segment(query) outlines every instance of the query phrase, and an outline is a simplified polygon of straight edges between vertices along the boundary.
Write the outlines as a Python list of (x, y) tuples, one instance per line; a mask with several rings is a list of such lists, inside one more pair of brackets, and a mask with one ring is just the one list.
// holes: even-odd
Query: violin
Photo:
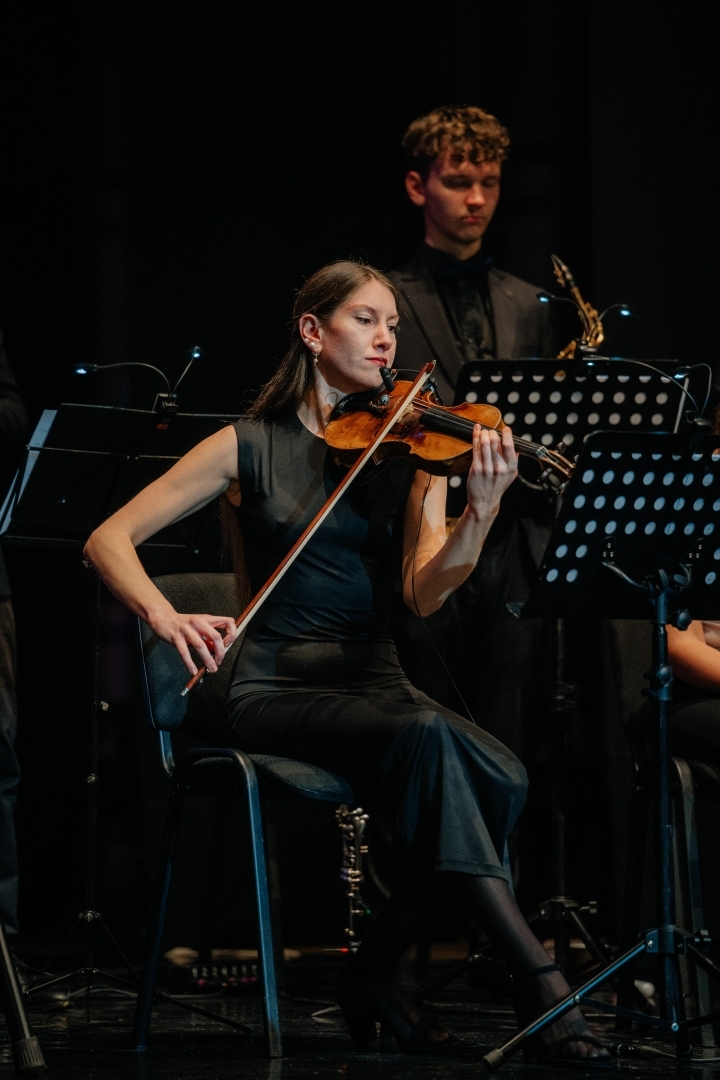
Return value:
[[(492, 405), (466, 403), (449, 407), (440, 404), (433, 386), (426, 385), (403, 409), (373, 457), (376, 462), (395, 456), (409, 456), (425, 471), (435, 475), (448, 476), (468, 471), (472, 461), (472, 439), (475, 424), (499, 432), (506, 426), (499, 409)], [(412, 383), (401, 379), (394, 380), (389, 369), (380, 369), (384, 384), (369, 391), (347, 395), (335, 406), (325, 431), (325, 438), (337, 462), (352, 465), (373, 440), (389, 415), (395, 413), (400, 402)], [(571, 478), (574, 467), (560, 452), (513, 435), (516, 453), (536, 459), (544, 469), (540, 480), (552, 479), (555, 489)], [(559, 484), (557, 474), (564, 479)]]

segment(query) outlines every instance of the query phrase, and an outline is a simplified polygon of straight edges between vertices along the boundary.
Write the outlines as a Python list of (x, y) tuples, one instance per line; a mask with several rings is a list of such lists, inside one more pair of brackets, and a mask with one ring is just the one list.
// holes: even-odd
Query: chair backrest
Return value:
[[(240, 645), (240, 638), (234, 643), (216, 674), (209, 675), (186, 696), (182, 697), (181, 692), (189, 679), (189, 674), (176, 649), (156, 636), (147, 624), (139, 620), (139, 634), (144, 694), (147, 717), (152, 727), (161, 731), (184, 730), (211, 740), (223, 731), (226, 699), (235, 659)], [(236, 615), (237, 602), (233, 574), (204, 573), (167, 575), (154, 578), (153, 582), (175, 609), (183, 613), (223, 615)]]
[(609, 672), (620, 720), (625, 731), (632, 739), (644, 736), (647, 732), (648, 705), (642, 691), (648, 684), (642, 675), (652, 664), (652, 625), (649, 620), (608, 620)]

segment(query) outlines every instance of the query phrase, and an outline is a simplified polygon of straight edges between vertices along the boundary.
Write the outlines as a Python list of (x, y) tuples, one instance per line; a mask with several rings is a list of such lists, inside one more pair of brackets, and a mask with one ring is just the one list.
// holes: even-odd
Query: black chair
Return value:
[[(651, 717), (649, 702), (641, 693), (647, 683), (642, 674), (651, 667), (652, 656), (651, 625), (649, 621), (613, 620), (607, 624), (606, 676), (609, 682), (610, 701), (630, 742), (632, 762), (632, 786), (630, 804), (626, 878), (621, 929), (621, 947), (623, 951), (636, 943), (640, 922), (649, 815), (655, 796), (654, 770), (649, 746)], [(690, 931), (705, 928), (696, 811), (696, 800), (720, 801), (720, 771), (710, 763), (673, 756), (673, 777), (674, 856), (676, 889), (676, 923)], [(710, 988), (707, 974), (694, 966), (694, 977), (681, 962), (685, 993), (694, 995), (697, 1017), (712, 1013)], [(618, 1004), (630, 1007), (632, 994), (632, 969), (619, 986)], [(700, 1028), (702, 1046), (715, 1046), (712, 1024)], [(625, 1023), (619, 1020), (618, 1027), (623, 1030)]]
[[(282, 1055), (272, 924), (258, 777), (262, 778), (265, 796), (282, 792), (340, 805), (355, 803), (352, 789), (341, 776), (306, 763), (275, 756), (249, 754), (223, 745), (225, 700), (239, 641), (234, 643), (217, 675), (208, 676), (186, 698), (180, 695), (189, 675), (175, 648), (158, 639), (144, 622), (138, 622), (146, 712), (151, 726), (158, 731), (163, 765), (172, 782), (133, 1033), (133, 1045), (138, 1052), (146, 1049), (160, 953), (162, 933), (183, 803), (185, 796), (235, 797), (247, 800), (258, 922), (259, 969), (262, 982), (265, 1032), (270, 1058)], [(154, 578), (154, 583), (178, 611), (229, 614), (237, 609), (234, 580), (231, 574), (182, 574)], [(181, 729), (215, 745), (188, 751), (175, 765), (170, 733)]]

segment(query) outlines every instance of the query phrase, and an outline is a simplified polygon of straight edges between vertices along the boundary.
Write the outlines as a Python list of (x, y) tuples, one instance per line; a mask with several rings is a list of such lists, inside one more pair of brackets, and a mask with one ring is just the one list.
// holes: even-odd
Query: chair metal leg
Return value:
[(147, 1050), (147, 1041), (156, 983), (162, 936), (179, 829), (184, 793), (182, 787), (175, 781), (171, 790), (162, 842), (159, 870), (154, 893), (148, 938), (136, 1007), (132, 1039), (134, 1049), (139, 1052)]
[(282, 896), (279, 861), (279, 836), (276, 813), (276, 804), (270, 799), (261, 797), (261, 802), (270, 903), (276, 970), (276, 977), (279, 993), (285, 989), (284, 970), (284, 942), (282, 908)]
[[(679, 780), (680, 798), (677, 802), (681, 825), (679, 832), (680, 849), (683, 856), (680, 870), (683, 888), (682, 893), (686, 900), (690, 925), (685, 928), (694, 931), (704, 928), (704, 920), (694, 785), (692, 772), (687, 762), (679, 758), (673, 758), (673, 764)], [(692, 965), (695, 978), (696, 1016), (705, 1016), (712, 1012), (711, 992), (707, 973), (696, 965)], [(716, 1046), (712, 1024), (707, 1024), (700, 1028), (701, 1045), (709, 1047)]]
[(263, 985), (264, 1022), (269, 1055), (272, 1059), (282, 1057), (282, 1049), (271, 914), (263, 835), (261, 807), (257, 775), (254, 765), (248, 756), (240, 751), (232, 751), (244, 774), (248, 803), (250, 834), (253, 858), (258, 918), (259, 954)]

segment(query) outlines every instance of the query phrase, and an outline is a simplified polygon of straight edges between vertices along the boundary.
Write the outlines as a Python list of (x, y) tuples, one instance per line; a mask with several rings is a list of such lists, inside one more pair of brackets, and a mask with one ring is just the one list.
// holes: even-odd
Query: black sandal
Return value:
[[(615, 1068), (615, 1061), (610, 1057), (592, 1057), (562, 1054), (560, 1051), (571, 1043), (585, 1043), (602, 1049), (610, 1050), (605, 1044), (588, 1030), (587, 1034), (572, 1033), (559, 1039), (552, 1047), (543, 1047), (537, 1035), (526, 1041), (523, 1051), (525, 1060), (532, 1063), (558, 1068), (576, 1068), (588, 1070), (607, 1070)], [(515, 986), (536, 977), (560, 971), (559, 967), (553, 963), (511, 976)], [(521, 1029), (529, 1025), (535, 1017), (529, 1015), (526, 1007), (520, 1002), (514, 988), (512, 996), (513, 1005)]]
[(372, 978), (359, 971), (350, 962), (341, 974), (337, 989), (337, 999), (356, 1051), (368, 1051), (377, 1041), (376, 1021), (380, 1022), (395, 1038), (401, 1051), (407, 1054), (429, 1054), (443, 1052), (456, 1042), (455, 1036), (439, 1021), (433, 1017), (423, 1014), (414, 1026), (398, 1012), (391, 995), (375, 984)]

